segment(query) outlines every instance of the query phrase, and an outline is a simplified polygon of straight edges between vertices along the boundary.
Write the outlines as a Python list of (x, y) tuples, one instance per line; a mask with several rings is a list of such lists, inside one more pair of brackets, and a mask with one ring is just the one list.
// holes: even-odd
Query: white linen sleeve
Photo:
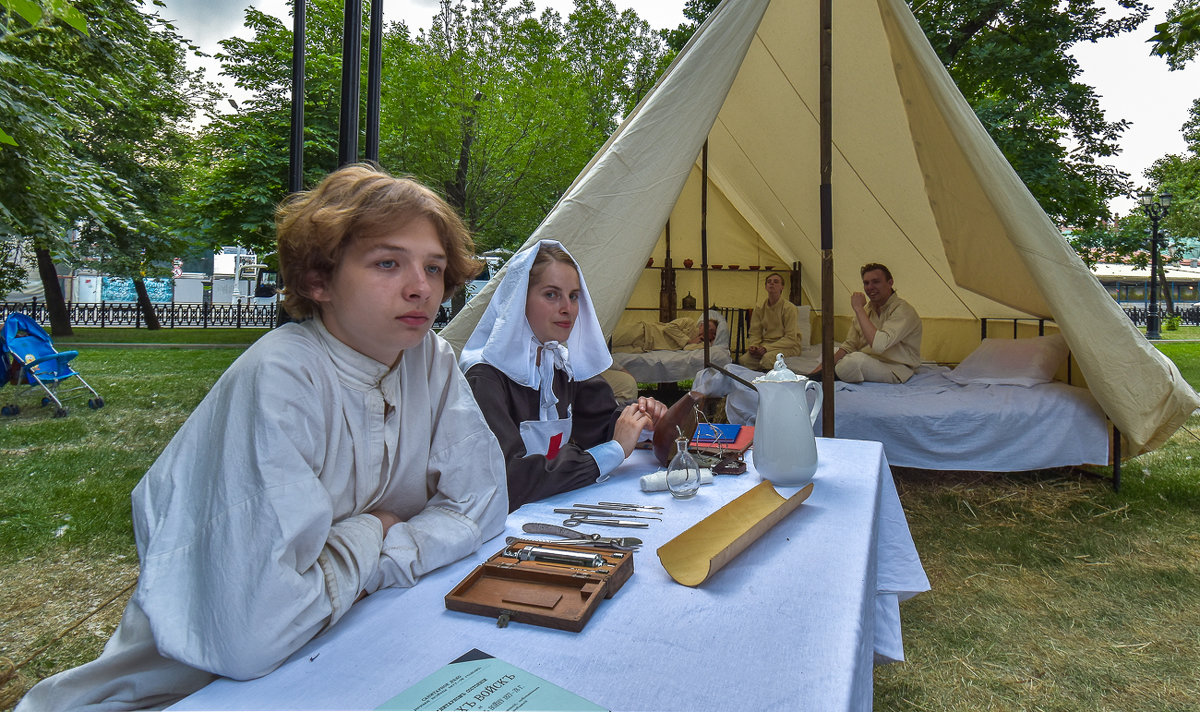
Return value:
[(297, 350), (257, 356), (231, 367), (185, 424), (134, 491), (133, 510), (142, 572), (135, 598), (148, 617), (160, 653), (190, 666), (239, 680), (265, 675), (349, 608), (366, 577), (374, 577), (382, 541), (381, 528), (353, 517), (335, 526), (329, 494), (318, 478), (322, 457), (335, 431), (326, 425), (341, 414), (333, 386), (300, 365), (316, 355)]
[(508, 508), (505, 462), (497, 441), (484, 419), (464, 377), (451, 357), (441, 393), (430, 393), (438, 398), (433, 410), (433, 436), (429, 448), (429, 471), (426, 475), (433, 494), (425, 508), (414, 516), (391, 527), (385, 537), (378, 576), (366, 584), (367, 592), (390, 586), (411, 586), (422, 575), (472, 553), (485, 541), (502, 532)]

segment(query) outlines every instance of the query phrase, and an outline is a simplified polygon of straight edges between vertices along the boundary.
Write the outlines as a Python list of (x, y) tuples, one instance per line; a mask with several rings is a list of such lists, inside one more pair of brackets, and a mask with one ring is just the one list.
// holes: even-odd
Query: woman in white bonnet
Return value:
[(570, 254), (556, 241), (544, 240), (510, 259), (503, 279), (461, 354), (460, 364), (484, 416), (499, 441), (506, 461), (510, 512), (525, 503), (604, 480), (631, 453), (643, 429), (651, 429), (667, 409), (660, 401), (644, 397), (621, 409), (609, 385), (600, 375), (612, 362), (582, 275)]

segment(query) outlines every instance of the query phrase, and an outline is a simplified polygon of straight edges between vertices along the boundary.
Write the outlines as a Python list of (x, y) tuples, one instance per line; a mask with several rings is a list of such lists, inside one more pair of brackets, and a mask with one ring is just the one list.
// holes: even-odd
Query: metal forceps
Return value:
[(650, 526), (650, 522), (642, 521), (636, 521), (629, 519), (593, 519), (590, 516), (573, 514), (569, 519), (563, 519), (564, 526), (575, 527), (582, 525), (598, 525), (608, 527), (635, 527), (643, 529)]
[(661, 514), (662, 506), (655, 506), (628, 504), (611, 502), (600, 502), (597, 504), (581, 504), (577, 503), (572, 506), (578, 508), (598, 510), (608, 510), (614, 512), (639, 512), (655, 514)]
[[(623, 510), (613, 511), (572, 507), (574, 508), (557, 508), (552, 511), (557, 513), (570, 515), (574, 519), (583, 519), (589, 517), (600, 517), (638, 519), (642, 519), (662, 521), (661, 517), (642, 514), (637, 514), (629, 513)], [(595, 507), (592, 504), (587, 506)], [(659, 511), (655, 514), (661, 514)]]

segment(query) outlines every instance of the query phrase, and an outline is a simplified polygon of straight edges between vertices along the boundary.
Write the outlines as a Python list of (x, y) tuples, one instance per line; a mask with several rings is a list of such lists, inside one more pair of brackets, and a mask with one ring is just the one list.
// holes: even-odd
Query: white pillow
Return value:
[(987, 338), (965, 359), (955, 368), (946, 375), (951, 381), (964, 385), (973, 383), (1030, 386), (1050, 382), (1068, 354), (1068, 346), (1060, 333), (1050, 336), (1022, 339)]
[[(708, 312), (709, 319), (717, 321), (717, 332), (712, 345), (715, 347), (729, 349), (730, 339), (729, 327), (723, 315), (717, 309), (711, 308)], [(705, 312), (702, 309), (700, 314), (697, 318), (697, 325), (703, 320)]]
[(799, 329), (802, 346), (806, 348), (812, 343), (811, 338), (811, 327), (810, 316), (812, 308), (810, 304), (797, 306), (798, 314)]

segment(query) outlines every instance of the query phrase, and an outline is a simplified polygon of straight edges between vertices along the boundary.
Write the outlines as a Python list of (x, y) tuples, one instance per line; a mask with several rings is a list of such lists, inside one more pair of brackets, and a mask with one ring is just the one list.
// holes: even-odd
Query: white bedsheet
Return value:
[[(639, 382), (648, 383), (672, 382), (693, 379), (700, 370), (705, 368), (703, 348), (691, 350), (662, 350), (640, 353), (612, 353), (614, 364), (628, 371)], [(731, 362), (731, 351), (727, 348), (715, 347), (710, 349), (710, 358), (713, 363), (724, 366)]]
[[(945, 378), (946, 367), (923, 367), (905, 384), (835, 384), (836, 437), (883, 442), (888, 462), (897, 466), (941, 470), (968, 470), (1010, 472), (1087, 464), (1106, 465), (1109, 459), (1109, 436), (1105, 415), (1088, 390), (1058, 382), (1029, 387), (1006, 385), (959, 385)], [(731, 420), (747, 421), (756, 408), (756, 395), (739, 385), (728, 396), (726, 411)], [(820, 435), (822, 420), (818, 419), (815, 431)]]
[[(693, 379), (700, 370), (705, 368), (703, 347), (689, 350), (660, 350), (638, 353), (612, 353), (614, 365), (627, 370), (638, 382), (647, 383), (675, 382)], [(732, 360), (730, 347), (731, 335), (729, 326), (721, 311), (709, 311), (710, 318), (717, 322), (717, 333), (710, 349), (710, 359), (712, 363), (722, 366), (730, 364)]]

